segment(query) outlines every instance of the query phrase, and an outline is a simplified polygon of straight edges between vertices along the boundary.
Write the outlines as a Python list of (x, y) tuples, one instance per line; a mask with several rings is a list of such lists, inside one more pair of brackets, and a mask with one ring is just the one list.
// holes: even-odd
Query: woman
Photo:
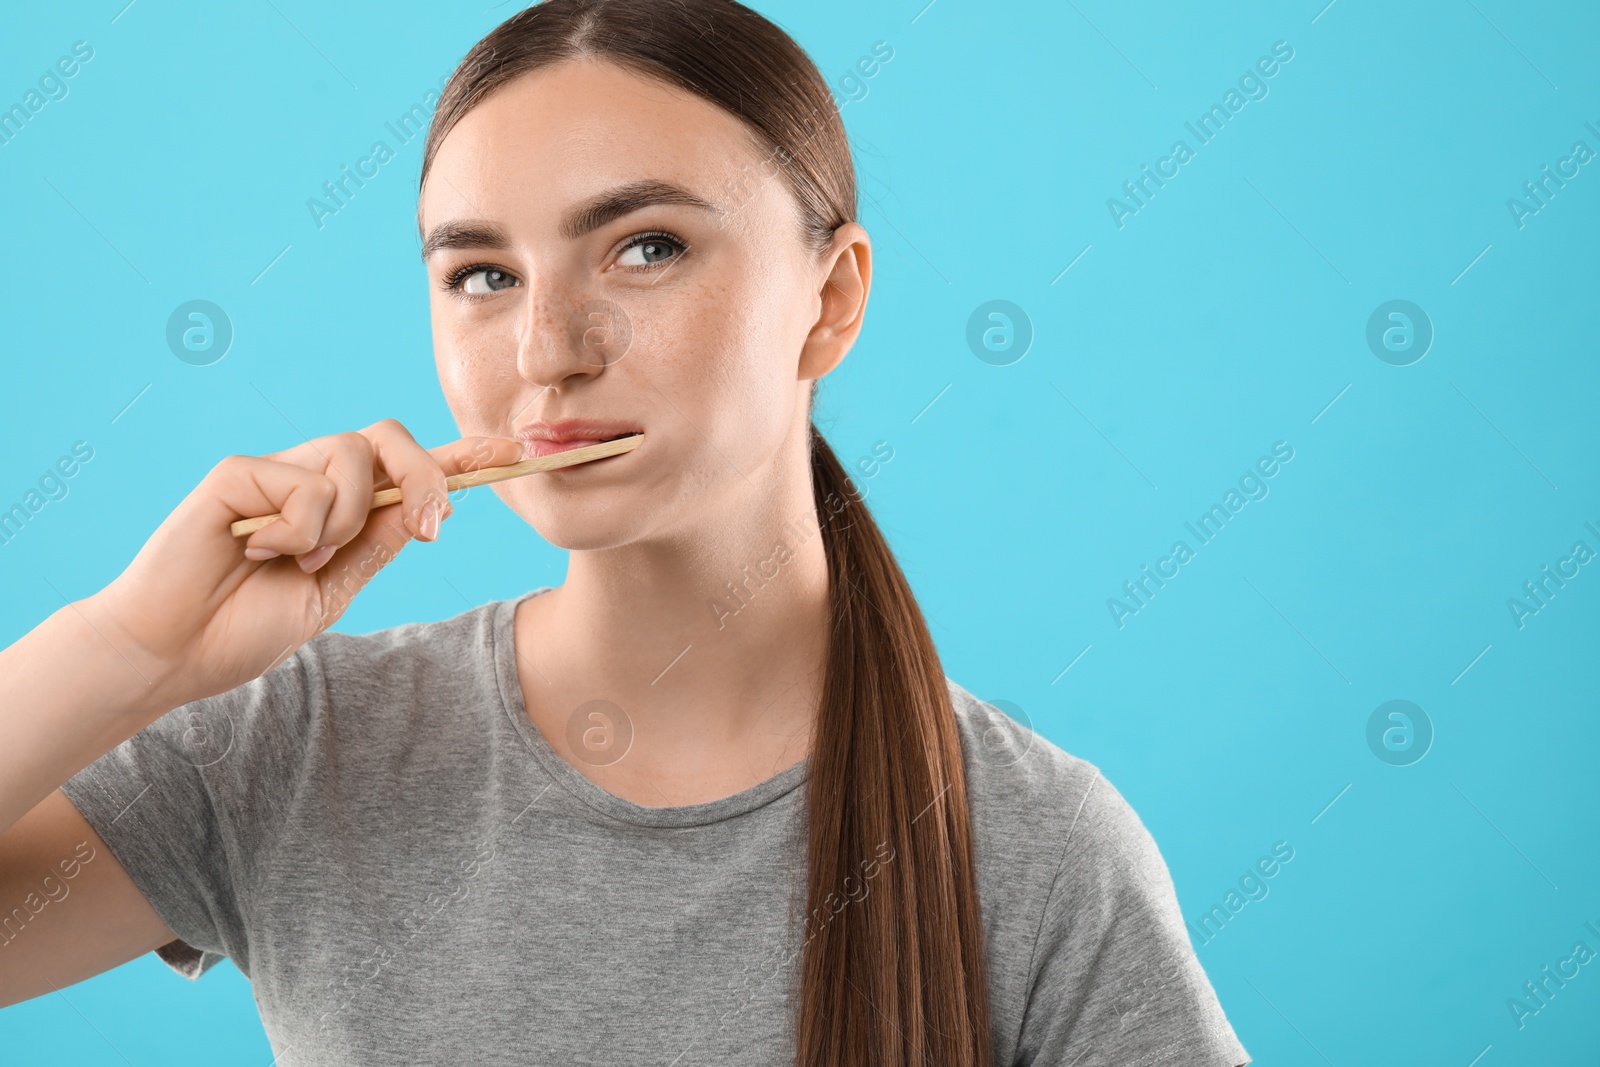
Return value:
[[(39, 994), (152, 950), (191, 977), (229, 955), (249, 977), (279, 1064), (449, 1062), (731, 1064), (1241, 1064), (1247, 1061), (1189, 944), (1164, 862), (1138, 817), (1096, 769), (1021, 727), (946, 678), (909, 586), (861, 499), (810, 418), (815, 382), (840, 363), (861, 330), (872, 270), (844, 129), (817, 68), (779, 28), (731, 0), (551, 0), (512, 17), (471, 50), (440, 97), (425, 149), (419, 207), (440, 381), (464, 439), (427, 451), (395, 421), (216, 466), (109, 587), (55, 614), (3, 654), (0, 812), (3, 901), (70, 877), (75, 905), (40, 911), (0, 949), (0, 1004)], [(632, 451), (493, 487), (509, 507), (571, 556), (566, 581), (446, 619), (354, 636), (327, 630), (357, 589), (409, 539), (435, 540), (448, 513), (447, 474), (641, 433)], [(237, 544), (229, 522), (275, 511), (284, 516)], [(396, 484), (402, 503), (367, 512), (372, 490)]]

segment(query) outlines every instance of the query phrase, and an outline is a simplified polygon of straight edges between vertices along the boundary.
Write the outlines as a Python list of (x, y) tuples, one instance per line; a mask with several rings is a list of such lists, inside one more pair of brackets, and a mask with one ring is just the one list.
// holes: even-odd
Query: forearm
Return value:
[(117, 631), (90, 598), (63, 606), (0, 654), (0, 792), (0, 834), (68, 778), (178, 704), (165, 696), (167, 679), (163, 667)]

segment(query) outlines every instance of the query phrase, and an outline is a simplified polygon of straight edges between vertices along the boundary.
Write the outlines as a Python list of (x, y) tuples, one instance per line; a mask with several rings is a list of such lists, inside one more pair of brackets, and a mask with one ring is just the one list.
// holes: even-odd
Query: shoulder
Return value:
[(507, 601), (495, 600), (469, 608), (451, 617), (430, 621), (408, 622), (369, 632), (355, 633), (326, 630), (306, 644), (317, 660), (330, 665), (364, 665), (384, 670), (403, 668), (422, 659), (430, 664), (466, 648), (490, 646), (499, 611), (510, 606)]
[(1119, 909), (1162, 906), (1171, 892), (1170, 874), (1155, 842), (1137, 812), (1095, 763), (1072, 754), (994, 704), (977, 698), (954, 681), (948, 682), (962, 738), (969, 802), (980, 871), (987, 871), (993, 895), (1024, 898), (1032, 914), (1084, 922), (1113, 922)]
[[(305, 643), (275, 668), (245, 684), (195, 706), (189, 717), (202, 712), (230, 734), (230, 747), (260, 761), (287, 758), (297, 763), (313, 750), (327, 750), (342, 759), (358, 759), (388, 739), (398, 742), (417, 726), (417, 715), (439, 717), (450, 707), (496, 691), (499, 668), (491, 655), (497, 613), (510, 604), (496, 599), (440, 620), (404, 623), (364, 633), (324, 630)], [(339, 737), (361, 738), (359, 751), (335, 744)]]
[(312, 703), (339, 705), (341, 711), (366, 706), (390, 706), (426, 689), (460, 692), (495, 684), (493, 648), (500, 612), (512, 610), (514, 601), (492, 600), (443, 619), (404, 623), (360, 634), (330, 630), (318, 634), (297, 652)]
[(1009, 712), (998, 705), (978, 698), (953, 680), (947, 680), (963, 745), (969, 795), (975, 821), (984, 820), (990, 833), (1010, 837), (1031, 850), (1044, 850), (1054, 844), (1059, 862), (1069, 845), (1115, 843), (1138, 835), (1144, 831), (1132, 809), (1095, 764), (1068, 751), (1016, 718), (1021, 709)]
[(1136, 1064), (1147, 1067), (1183, 1064), (1230, 1067), (1250, 1059), (1232, 1030), (1192, 946), (1164, 858), (1138, 814), (1095, 764), (1073, 755), (953, 682), (949, 685), (962, 735), (979, 874), (979, 893), (992, 950), (993, 978), (1012, 1017), (1021, 1016), (1016, 1063)]
[(385, 725), (397, 727), (404, 719), (392, 713), (397, 707), (416, 703), (441, 686), (458, 693), (484, 672), (483, 659), (472, 655), (475, 644), (489, 645), (496, 609), (506, 602), (492, 601), (443, 620), (407, 623), (367, 633), (347, 633), (329, 630), (316, 635), (270, 671), (232, 689), (179, 706), (149, 725), (129, 742), (196, 769), (211, 786), (223, 790), (236, 777), (242, 790), (275, 767), (284, 774), (296, 773), (310, 751), (344, 730), (369, 742), (383, 734)]

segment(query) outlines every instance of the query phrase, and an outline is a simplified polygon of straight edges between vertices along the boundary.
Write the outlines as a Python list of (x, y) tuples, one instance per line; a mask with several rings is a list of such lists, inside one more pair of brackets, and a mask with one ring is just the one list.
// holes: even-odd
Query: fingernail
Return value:
[(431, 501), (423, 507), (421, 522), (421, 531), (423, 539), (429, 541), (437, 540), (441, 518), (438, 503)]
[(282, 554), (275, 550), (263, 547), (250, 547), (245, 549), (244, 555), (249, 559), (256, 561), (263, 561), (272, 559), (277, 557)]
[(321, 546), (304, 555), (299, 561), (300, 568), (307, 573), (311, 573), (323, 565), (337, 551), (337, 546)]

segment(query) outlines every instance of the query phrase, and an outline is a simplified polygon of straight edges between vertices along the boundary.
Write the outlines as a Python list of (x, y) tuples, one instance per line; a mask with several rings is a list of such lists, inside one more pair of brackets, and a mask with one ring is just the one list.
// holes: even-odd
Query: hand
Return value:
[[(217, 464), (157, 529), (124, 572), (102, 590), (80, 603), (87, 618), (159, 692), (149, 698), (164, 709), (232, 689), (270, 670), (342, 616), (356, 593), (413, 538), (436, 540), (441, 522), (451, 513), (446, 476), (524, 459), (520, 441), (496, 438), (468, 438), (425, 451), (399, 422), (389, 418), (359, 431), (330, 435), (266, 456), (229, 456)], [(241, 540), (228, 529), (237, 519), (273, 513), (284, 516)], [(402, 490), (401, 502), (370, 510), (373, 491), (394, 486)]]

